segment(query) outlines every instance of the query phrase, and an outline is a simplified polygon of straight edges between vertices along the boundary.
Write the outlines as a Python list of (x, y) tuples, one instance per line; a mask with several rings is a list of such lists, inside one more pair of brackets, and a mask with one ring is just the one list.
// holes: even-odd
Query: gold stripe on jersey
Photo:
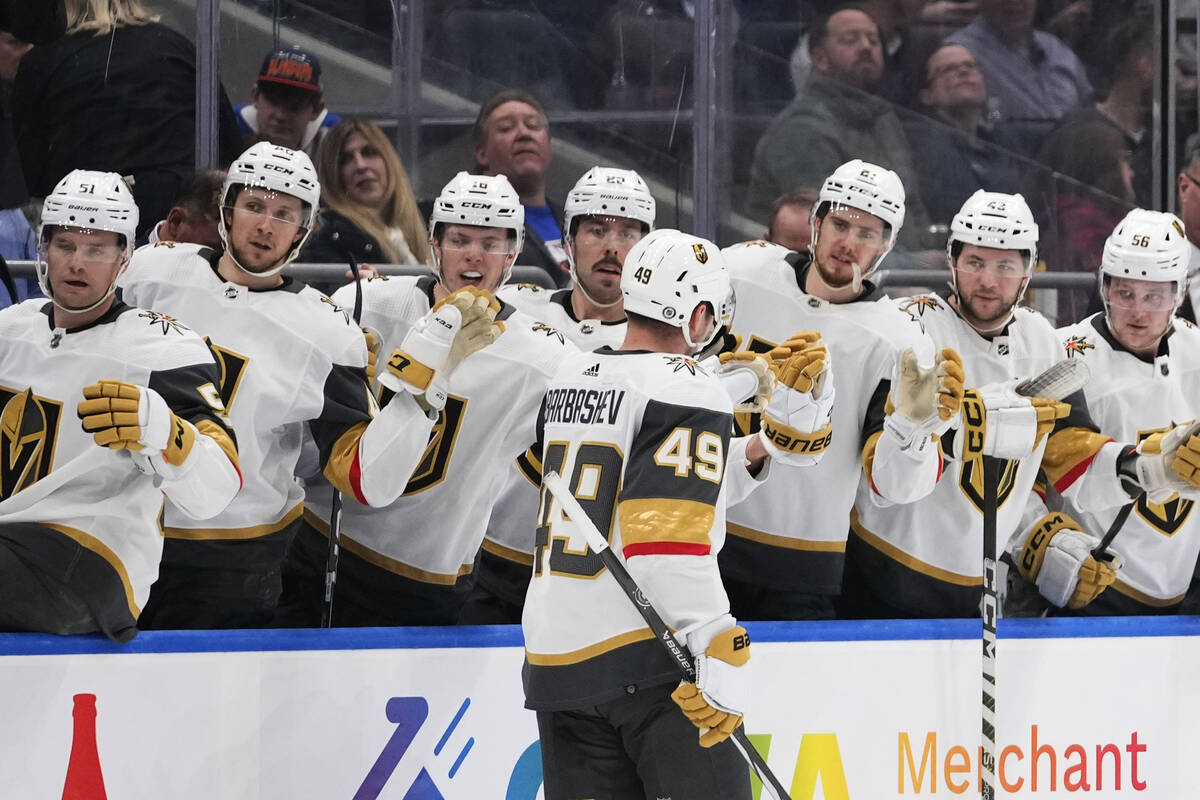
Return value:
[(532, 567), (534, 562), (533, 555), (509, 548), (485, 538), (482, 543), (482, 549), (492, 554), (505, 560), (526, 566)]
[(523, 476), (536, 488), (540, 488), (541, 484), (542, 466), (540, 455), (535, 453), (532, 446), (524, 453), (515, 459), (516, 466)]
[[(340, 547), (369, 563), (405, 578), (429, 584), (452, 586), (456, 584), (460, 578), (471, 573), (474, 567), (473, 563), (462, 565), (456, 574), (445, 574), (428, 571), (409, 565), (384, 555), (348, 537), (343, 533), (340, 538)], [(324, 535), (328, 536), (327, 527)]]
[(201, 433), (210, 437), (228, 457), (236, 469), (240, 470), (237, 448), (225, 429), (212, 420), (200, 420), (194, 424), (197, 430)]
[(846, 548), (845, 541), (804, 540), (770, 534), (727, 521), (726, 525), (728, 533), (755, 542), (781, 548), (814, 552), (829, 552), (844, 553)]
[(103, 558), (115, 571), (122, 585), (128, 608), (135, 621), (141, 612), (133, 600), (133, 589), (130, 579), (123, 563), (113, 551), (100, 540), (80, 530), (67, 526), (49, 523), (40, 523), (47, 528), (52, 529), (70, 538), (81, 546)]
[(167, 527), (163, 528), (163, 534), (166, 538), (186, 540), (244, 540), (263, 537), (278, 532), (299, 518), (303, 511), (303, 504), (299, 504), (290, 510), (277, 522), (241, 528), (215, 529)]
[(1108, 437), (1085, 428), (1071, 427), (1051, 434), (1046, 446), (1042, 461), (1042, 465), (1049, 479), (1059, 492), (1063, 492), (1077, 479), (1104, 444), (1112, 440)]
[(1187, 594), (1182, 594), (1170, 599), (1162, 599), (1153, 597), (1144, 593), (1125, 583), (1118, 577), (1110, 588), (1146, 606), (1160, 608), (1170, 607), (1181, 603)]
[(333, 443), (323, 471), (324, 476), (334, 488), (352, 498), (359, 498), (359, 493), (351, 483), (350, 474), (357, 457), (359, 442), (367, 427), (368, 422), (359, 422), (348, 429)]
[(621, 501), (617, 509), (623, 547), (654, 542), (675, 542), (711, 546), (710, 534), (715, 518), (715, 508), (711, 505), (700, 501), (670, 498), (641, 498)]
[(562, 666), (579, 663), (603, 654), (634, 643), (656, 638), (654, 634), (648, 627), (618, 635), (578, 650), (560, 654), (545, 654), (533, 653), (526, 649), (526, 658), (531, 665), (542, 666)]
[(853, 509), (850, 520), (852, 531), (866, 543), (883, 553), (893, 560), (915, 571), (949, 584), (968, 587), (983, 586), (983, 576), (965, 576), (930, 565), (906, 553), (860, 525), (857, 509)]
[[(873, 488), (873, 464), (879, 439), (882, 435), (882, 429), (870, 435), (863, 447), (861, 456), (863, 471)], [(890, 394), (888, 403), (890, 403)]]

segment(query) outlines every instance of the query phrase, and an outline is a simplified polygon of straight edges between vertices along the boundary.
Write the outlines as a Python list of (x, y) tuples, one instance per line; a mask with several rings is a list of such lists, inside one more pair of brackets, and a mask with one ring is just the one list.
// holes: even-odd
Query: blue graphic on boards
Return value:
[[(396, 727), (351, 800), (377, 800), (429, 715), (429, 706), (425, 697), (394, 697), (387, 701), (385, 708), (386, 718)], [(536, 741), (523, 752), (513, 770), (504, 800), (534, 800), (542, 781), (540, 744)], [(423, 766), (402, 800), (446, 800), (427, 769)], [(441, 756), (470, 706), (470, 697), (464, 699), (434, 748), (434, 756)], [(454, 779), (475, 744), (475, 737), (469, 737), (457, 752), (447, 772), (447, 779)]]

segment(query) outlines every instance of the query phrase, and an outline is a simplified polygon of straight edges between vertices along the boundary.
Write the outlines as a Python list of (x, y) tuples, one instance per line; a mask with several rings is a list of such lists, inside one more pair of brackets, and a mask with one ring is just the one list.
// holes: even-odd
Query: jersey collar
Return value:
[(1096, 313), (1091, 320), (1091, 325), (1097, 332), (1110, 346), (1114, 351), (1125, 352), (1146, 363), (1152, 364), (1157, 358), (1169, 356), (1169, 338), (1175, 332), (1174, 316), (1172, 319), (1171, 324), (1161, 338), (1156, 356), (1152, 358), (1145, 357), (1131, 352), (1119, 342), (1112, 332), (1103, 313)]

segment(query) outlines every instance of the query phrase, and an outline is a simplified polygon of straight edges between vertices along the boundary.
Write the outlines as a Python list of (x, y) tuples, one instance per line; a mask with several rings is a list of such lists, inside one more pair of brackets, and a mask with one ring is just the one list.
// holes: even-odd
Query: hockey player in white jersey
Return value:
[[(700, 660), (701, 685), (680, 684), (678, 669), (578, 529), (544, 489), (538, 513), (534, 571), (524, 610), (526, 706), (537, 711), (546, 797), (716, 797), (734, 799), (751, 797), (747, 766), (727, 738), (738, 725), (750, 686), (748, 635), (730, 614), (716, 559), (724, 538), (725, 501), (735, 487), (753, 488), (750, 471), (764, 467), (768, 456), (760, 436), (731, 441), (732, 403), (718, 380), (690, 356), (716, 334), (718, 310), (728, 293), (728, 275), (719, 251), (709, 241), (662, 229), (644, 238), (630, 253), (621, 279), (629, 325), (622, 348), (575, 354), (563, 362), (547, 392), (538, 419), (543, 471), (558, 471), (662, 617)], [(713, 714), (712, 727), (690, 722), (680, 709), (698, 704)], [(775, 390), (780, 398), (798, 393), (787, 387)]]
[[(559, 331), (522, 313), (506, 303), (497, 303), (495, 343), (464, 359), (439, 390), (442, 408), (422, 460), (399, 499), (378, 509), (347, 504), (341, 516), (340, 553), (333, 620), (338, 626), (454, 624), (473, 581), (473, 567), (493, 505), (511, 464), (533, 441), (537, 408), (554, 368), (573, 348)], [(523, 207), (505, 176), (455, 175), (438, 196), (430, 220), (430, 240), (435, 259), (434, 274), (424, 277), (378, 278), (362, 283), (363, 325), (380, 333), (386, 353), (398, 346), (435, 303), (467, 286), (483, 293), (495, 291), (508, 276), (523, 242)], [(328, 533), (328, 489), (310, 485), (311, 496), (306, 505), (305, 524), (288, 559), (289, 583), (310, 587), (297, 595), (320, 600)], [(386, 405), (420, 378), (399, 367), (399, 378), (382, 376)], [(353, 297), (353, 284), (337, 291), (334, 300)], [(306, 611), (311, 625), (318, 607)]]
[(1089, 554), (1122, 512), (1118, 507), (1094, 508), (1069, 487), (1062, 496), (1062, 507), (1050, 512), (1038, 501), (1025, 518), (1028, 534), (1014, 539), (1012, 557), (1022, 575), (1036, 583), (1045, 599), (1070, 613), (1101, 615), (1178, 613), (1190, 583), (1200, 547), (1200, 520), (1193, 510), (1200, 497), (1200, 438), (1194, 421), (1200, 417), (1200, 329), (1175, 315), (1185, 296), (1190, 247), (1178, 218), (1166, 213), (1137, 209), (1128, 212), (1105, 243), (1098, 280), (1105, 311), (1058, 331), (1062, 355), (1086, 362), (1093, 377), (1084, 391), (1091, 414), (1104, 432), (1127, 444), (1117, 462), (1126, 492), (1113, 491), (1132, 506), (1109, 548), (1122, 562), (1109, 591), (1094, 576), (1113, 579)]
[[(837, 371), (837, 401), (833, 408), (833, 436), (820, 463), (807, 470), (777, 470), (751, 501), (729, 507), (728, 542), (721, 556), (721, 567), (734, 611), (746, 619), (831, 618), (841, 585), (848, 524), (857, 482), (864, 469), (873, 491), (893, 502), (913, 501), (932, 491), (941, 469), (940, 437), (956, 419), (963, 390), (957, 355), (949, 350), (937, 353), (916, 319), (879, 300), (885, 296), (868, 280), (892, 247), (904, 219), (904, 189), (896, 173), (858, 160), (841, 165), (824, 183), (812, 212), (813, 238), (808, 255), (764, 242), (746, 242), (725, 249), (738, 302), (732, 326), (748, 350), (765, 352), (799, 329), (819, 329)], [(901, 354), (910, 351), (913, 368), (900, 373)], [(750, 430), (758, 421), (738, 419), (743, 430)]]
[[(198, 520), (170, 504), (165, 511), (163, 567), (143, 616), (152, 627), (259, 627), (272, 623), (281, 590), (281, 562), (302, 514), (304, 491), (293, 475), (306, 433), (313, 438), (323, 474), (351, 500), (348, 505), (388, 503), (398, 495), (423, 452), (433, 421), (412, 395), (378, 415), (366, 378), (367, 350), (363, 334), (343, 310), (319, 292), (280, 273), (296, 256), (314, 224), (320, 189), (313, 166), (306, 154), (263, 142), (252, 146), (232, 164), (224, 186), (219, 230), (227, 249), (219, 255), (203, 246), (165, 242), (138, 249), (120, 284), (125, 296), (183, 320), (206, 337), (221, 369), (219, 392), (240, 441), (245, 488), (223, 513)], [(432, 371), (443, 365), (425, 360)]]
[(44, 294), (0, 313), (0, 629), (65, 634), (100, 632), (119, 642), (133, 637), (163, 553), (158, 521), (165, 498), (192, 515), (211, 516), (226, 506), (241, 486), (236, 445), (224, 421), (224, 410), (217, 392), (218, 369), (203, 340), (168, 315), (128, 306), (113, 294), (118, 276), (128, 265), (139, 214), (129, 189), (117, 174), (76, 170), (64, 177), (44, 201), (39, 236), (38, 280)]
[[(1080, 392), (1070, 397), (1071, 405), (1018, 395), (1013, 388), (1018, 379), (1037, 375), (1059, 360), (1061, 351), (1051, 324), (1035, 310), (1019, 306), (1037, 257), (1038, 228), (1022, 196), (977, 191), (953, 218), (947, 248), (952, 291), (891, 301), (896, 309), (921, 323), (936, 343), (954, 347), (961, 355), (967, 391), (963, 422), (981, 416), (965, 410), (979, 408), (986, 416), (981, 453), (1000, 460), (996, 518), (998, 548), (1002, 549), (1018, 527), (1045, 451), (1049, 462), (1066, 463), (1082, 471), (1107, 439), (1097, 434), (1089, 418)], [(845, 583), (839, 609), (847, 617), (977, 617), (983, 586), (983, 530), (984, 500), (982, 459), (962, 457), (966, 429), (952, 432), (946, 443), (947, 464), (931, 494), (914, 502), (891, 503), (860, 481), (848, 545)], [(1063, 437), (1048, 447), (1051, 431)]]
[[(563, 241), (572, 275), (572, 287), (550, 291), (531, 284), (504, 285), (496, 296), (535, 319), (554, 327), (581, 350), (590, 351), (603, 346), (618, 346), (625, 338), (626, 322), (620, 285), (623, 264), (631, 247), (654, 228), (655, 201), (641, 177), (634, 171), (596, 166), (583, 175), (569, 193), (564, 206)], [(507, 481), (492, 511), (476, 568), (476, 582), (459, 621), (464, 624), (518, 624), (533, 561), (533, 521), (537, 508), (540, 483), (539, 454), (523, 453), (509, 468)]]

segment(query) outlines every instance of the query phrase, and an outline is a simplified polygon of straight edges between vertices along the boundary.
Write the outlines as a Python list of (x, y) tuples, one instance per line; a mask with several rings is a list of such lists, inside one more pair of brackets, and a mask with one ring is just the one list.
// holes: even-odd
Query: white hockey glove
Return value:
[(700, 729), (699, 745), (707, 748), (724, 741), (741, 725), (744, 711), (748, 705), (751, 691), (750, 676), (744, 666), (750, 658), (750, 639), (748, 633), (727, 614), (714, 620), (681, 630), (676, 636), (683, 639), (694, 656), (697, 675), (697, 683), (682, 681), (670, 695), (690, 721)]
[(466, 286), (439, 302), (409, 330), (401, 344), (392, 354), (380, 379), (380, 383), (393, 391), (407, 391), (421, 399), (431, 408), (441, 410), (446, 400), (446, 382), (449, 375), (463, 359), (495, 341), (503, 329), (493, 321), (500, 307), (490, 293)]
[(975, 457), (981, 454), (1001, 459), (1020, 459), (1032, 453), (1055, 425), (1056, 420), (1064, 418), (1070, 413), (1070, 404), (1042, 398), (1025, 397), (1016, 393), (1017, 380), (991, 384), (966, 391), (963, 403), (963, 427), (954, 442), (954, 457), (958, 459)]
[(1082, 531), (1078, 523), (1066, 514), (1057, 512), (1046, 515), (1036, 524), (1024, 542), (1017, 566), (1022, 576), (1034, 583), (1045, 598), (1059, 608), (1079, 609), (1090, 603), (1115, 581), (1121, 562), (1115, 555), (1104, 561), (1098, 561), (1090, 553), (1100, 543), (1098, 538)]
[(1183, 499), (1200, 500), (1200, 423), (1189, 422), (1177, 426), (1166, 432), (1153, 434), (1138, 444), (1135, 457), (1129, 460), (1132, 464), (1124, 469), (1122, 477), (1135, 483), (1152, 503), (1165, 503), (1176, 493)]
[(773, 363), (777, 381), (769, 402), (762, 414), (759, 438), (772, 458), (783, 463), (800, 466), (815, 465), (832, 441), (832, 427), (830, 419), (835, 398), (835, 392), (827, 348), (815, 332), (805, 332), (792, 338), (786, 345), (792, 352), (785, 361)]
[(84, 400), (79, 403), (77, 409), (84, 430), (93, 434), (96, 444), (113, 449), (125, 449), (149, 456), (160, 455), (171, 465), (179, 466), (186, 460), (194, 444), (197, 432), (193, 425), (174, 414), (160, 395), (152, 389), (116, 380), (102, 380), (83, 389)]
[(921, 368), (914, 349), (908, 348), (901, 355), (883, 423), (884, 432), (898, 439), (902, 450), (922, 451), (953, 425), (962, 405), (964, 375), (960, 355), (950, 347), (942, 349), (931, 368)]
[[(746, 351), (740, 351), (733, 353), (720, 353), (714, 372), (735, 404), (734, 412), (760, 413), (765, 409), (775, 384), (775, 375), (771, 367), (771, 354), (763, 354)], [(789, 351), (776, 348), (785, 358)]]

